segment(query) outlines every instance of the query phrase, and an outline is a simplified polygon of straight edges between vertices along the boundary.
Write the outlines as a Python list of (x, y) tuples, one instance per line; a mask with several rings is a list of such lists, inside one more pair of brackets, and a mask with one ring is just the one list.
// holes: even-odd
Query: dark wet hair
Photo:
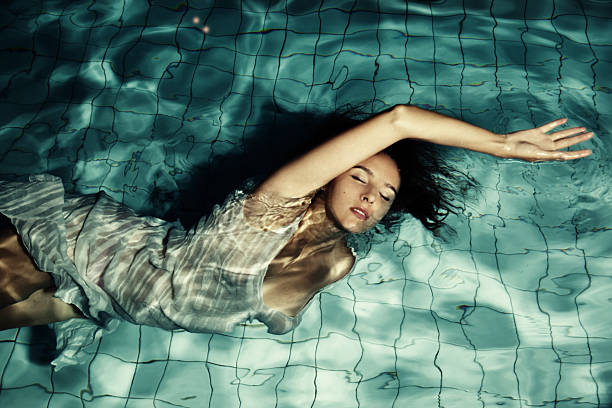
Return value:
[(409, 213), (420, 221), (428, 230), (435, 231), (444, 225), (444, 221), (449, 214), (458, 214), (464, 210), (463, 200), (467, 194), (469, 189), (477, 187), (477, 182), (470, 176), (450, 166), (441, 156), (441, 151), (431, 144), (414, 140), (405, 140), (391, 146), (383, 151), (393, 159), (398, 167), (401, 180), (400, 189), (387, 216), (380, 222), (388, 228), (402, 218), (403, 213)]
[[(448, 164), (443, 158), (444, 153), (449, 151), (443, 147), (420, 141), (407, 139), (399, 142), (382, 151), (391, 157), (397, 165), (401, 180), (400, 188), (388, 214), (379, 223), (384, 229), (391, 230), (395, 228), (404, 217), (407, 212), (420, 221), (425, 228), (437, 234), (449, 214), (460, 214), (464, 209), (464, 200), (469, 190), (478, 187), (477, 182), (470, 176)], [(363, 114), (361, 110), (353, 106), (349, 106), (329, 115), (320, 122), (319, 131), (317, 139), (319, 143), (343, 132), (359, 124), (373, 115)], [(448, 231), (452, 233), (452, 227)]]
[[(359, 105), (346, 105), (332, 111), (291, 110), (272, 104), (263, 105), (257, 121), (258, 125), (247, 129), (253, 133), (243, 138), (242, 149), (234, 149), (224, 154), (215, 154), (205, 165), (194, 168), (191, 183), (180, 186), (180, 199), (176, 198), (176, 191), (155, 187), (152, 195), (158, 209), (170, 202), (178, 204), (166, 211), (165, 218), (172, 219), (179, 218), (188, 230), (204, 215), (209, 214), (215, 203), (220, 203), (237, 185), (256, 174), (263, 180), (283, 165), (315, 147), (373, 116), (370, 102)], [(442, 239), (451, 237), (437, 233), (446, 230), (452, 234), (452, 228), (441, 228), (447, 215), (461, 211), (466, 192), (476, 185), (473, 179), (449, 166), (444, 158), (450, 150), (436, 145), (406, 139), (384, 150), (397, 164), (401, 178), (401, 185), (390, 211), (376, 227), (359, 238), (369, 244), (374, 235), (398, 230), (399, 223), (407, 212)]]

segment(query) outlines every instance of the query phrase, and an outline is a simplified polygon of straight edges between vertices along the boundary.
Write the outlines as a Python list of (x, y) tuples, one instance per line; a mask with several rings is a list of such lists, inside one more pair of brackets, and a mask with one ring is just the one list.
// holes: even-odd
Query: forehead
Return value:
[(399, 187), (400, 181), (400, 175), (396, 164), (392, 158), (384, 153), (379, 153), (359, 163), (357, 166), (361, 166), (369, 169), (373, 172), (375, 176), (380, 178), (396, 187)]

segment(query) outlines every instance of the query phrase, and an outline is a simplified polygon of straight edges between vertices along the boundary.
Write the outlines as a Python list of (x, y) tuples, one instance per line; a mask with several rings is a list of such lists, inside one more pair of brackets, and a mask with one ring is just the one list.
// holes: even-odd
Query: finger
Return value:
[(565, 139), (557, 140), (554, 144), (556, 150), (558, 150), (572, 146), (590, 139), (594, 136), (592, 132), (584, 133), (571, 137), (563, 138)]
[(569, 151), (562, 151), (548, 152), (539, 154), (535, 161), (552, 161), (550, 160), (563, 161), (579, 159), (591, 155), (592, 151), (589, 149), (583, 149), (585, 150)]
[(557, 127), (567, 122), (568, 118), (561, 118), (554, 121), (547, 123), (543, 125), (538, 128), (546, 132), (550, 131), (556, 127)]
[(577, 127), (573, 128), (565, 129), (549, 134), (553, 141), (555, 141), (585, 132), (587, 130), (583, 127)]
[(563, 154), (562, 155), (560, 160), (570, 160), (579, 159), (588, 156), (592, 154), (592, 151), (589, 149), (584, 149), (584, 150), (562, 152), (559, 152)]

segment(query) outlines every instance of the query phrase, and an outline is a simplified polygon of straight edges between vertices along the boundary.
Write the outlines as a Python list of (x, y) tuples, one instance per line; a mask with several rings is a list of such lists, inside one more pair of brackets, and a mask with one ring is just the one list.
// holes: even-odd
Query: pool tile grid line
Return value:
[[(240, 327), (231, 335), (194, 335), (125, 325), (91, 349), (92, 360), (68, 371), (55, 373), (37, 359), (49, 352), (50, 339), (28, 328), (0, 334), (0, 405), (83, 406), (407, 406), (549, 406), (605, 406), (611, 399), (609, 381), (609, 334), (605, 324), (609, 253), (605, 181), (609, 175), (609, 85), (605, 75), (611, 60), (604, 33), (610, 17), (599, 2), (519, 2), (514, 10), (498, 0), (477, 4), (468, 1), (347, 3), (344, 10), (327, 2), (307, 9), (292, 1), (275, 4), (202, 2), (105, 5), (94, 1), (86, 9), (46, 2), (16, 5), (22, 12), (10, 16), (3, 12), (1, 30), (15, 41), (3, 50), (0, 77), (0, 174), (11, 175), (49, 171), (61, 174), (70, 190), (91, 193), (102, 189), (131, 206), (154, 215), (176, 216), (180, 211), (169, 202), (202, 175), (218, 177), (230, 155), (250, 152), (268, 121), (283, 122), (285, 108), (332, 109), (347, 102), (368, 101), (371, 110), (407, 101), (502, 131), (541, 124), (558, 111), (596, 131), (594, 157), (579, 163), (527, 165), (458, 152), (461, 165), (482, 182), (481, 200), (451, 222), (468, 240), (444, 244), (431, 241), (409, 222), (394, 236), (375, 246), (347, 280), (321, 293), (296, 332), (276, 338), (259, 325)], [(219, 183), (207, 182), (202, 190), (215, 195)], [(115, 369), (114, 382), (99, 374)]]

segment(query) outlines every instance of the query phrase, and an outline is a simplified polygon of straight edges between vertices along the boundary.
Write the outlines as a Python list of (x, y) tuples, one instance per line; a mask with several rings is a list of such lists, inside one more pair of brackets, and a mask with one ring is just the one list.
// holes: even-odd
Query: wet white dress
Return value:
[[(57, 287), (55, 296), (78, 307), (88, 319), (74, 319), (54, 324), (59, 354), (53, 363), (57, 368), (78, 362), (83, 348), (117, 327), (119, 320), (169, 329), (183, 329), (194, 332), (231, 332), (238, 323), (256, 319), (268, 326), (268, 331), (275, 334), (287, 333), (298, 325), (305, 308), (294, 318), (268, 307), (263, 303), (262, 284), (268, 266), (293, 235), (312, 197), (293, 200), (261, 200), (251, 211), (256, 216), (245, 219), (243, 208), (248, 193), (242, 190), (233, 191), (222, 206), (216, 206), (211, 215), (202, 219), (188, 232), (177, 222), (168, 222), (153, 217), (136, 215), (132, 210), (118, 203), (102, 192), (93, 196), (66, 196), (60, 178), (48, 175), (30, 176), (29, 182), (0, 182), (0, 212), (10, 219), (21, 237), (25, 247), (39, 269), (51, 273)], [(283, 227), (266, 229), (266, 225), (279, 225), (279, 217)], [(254, 227), (253, 219), (260, 223)]]

